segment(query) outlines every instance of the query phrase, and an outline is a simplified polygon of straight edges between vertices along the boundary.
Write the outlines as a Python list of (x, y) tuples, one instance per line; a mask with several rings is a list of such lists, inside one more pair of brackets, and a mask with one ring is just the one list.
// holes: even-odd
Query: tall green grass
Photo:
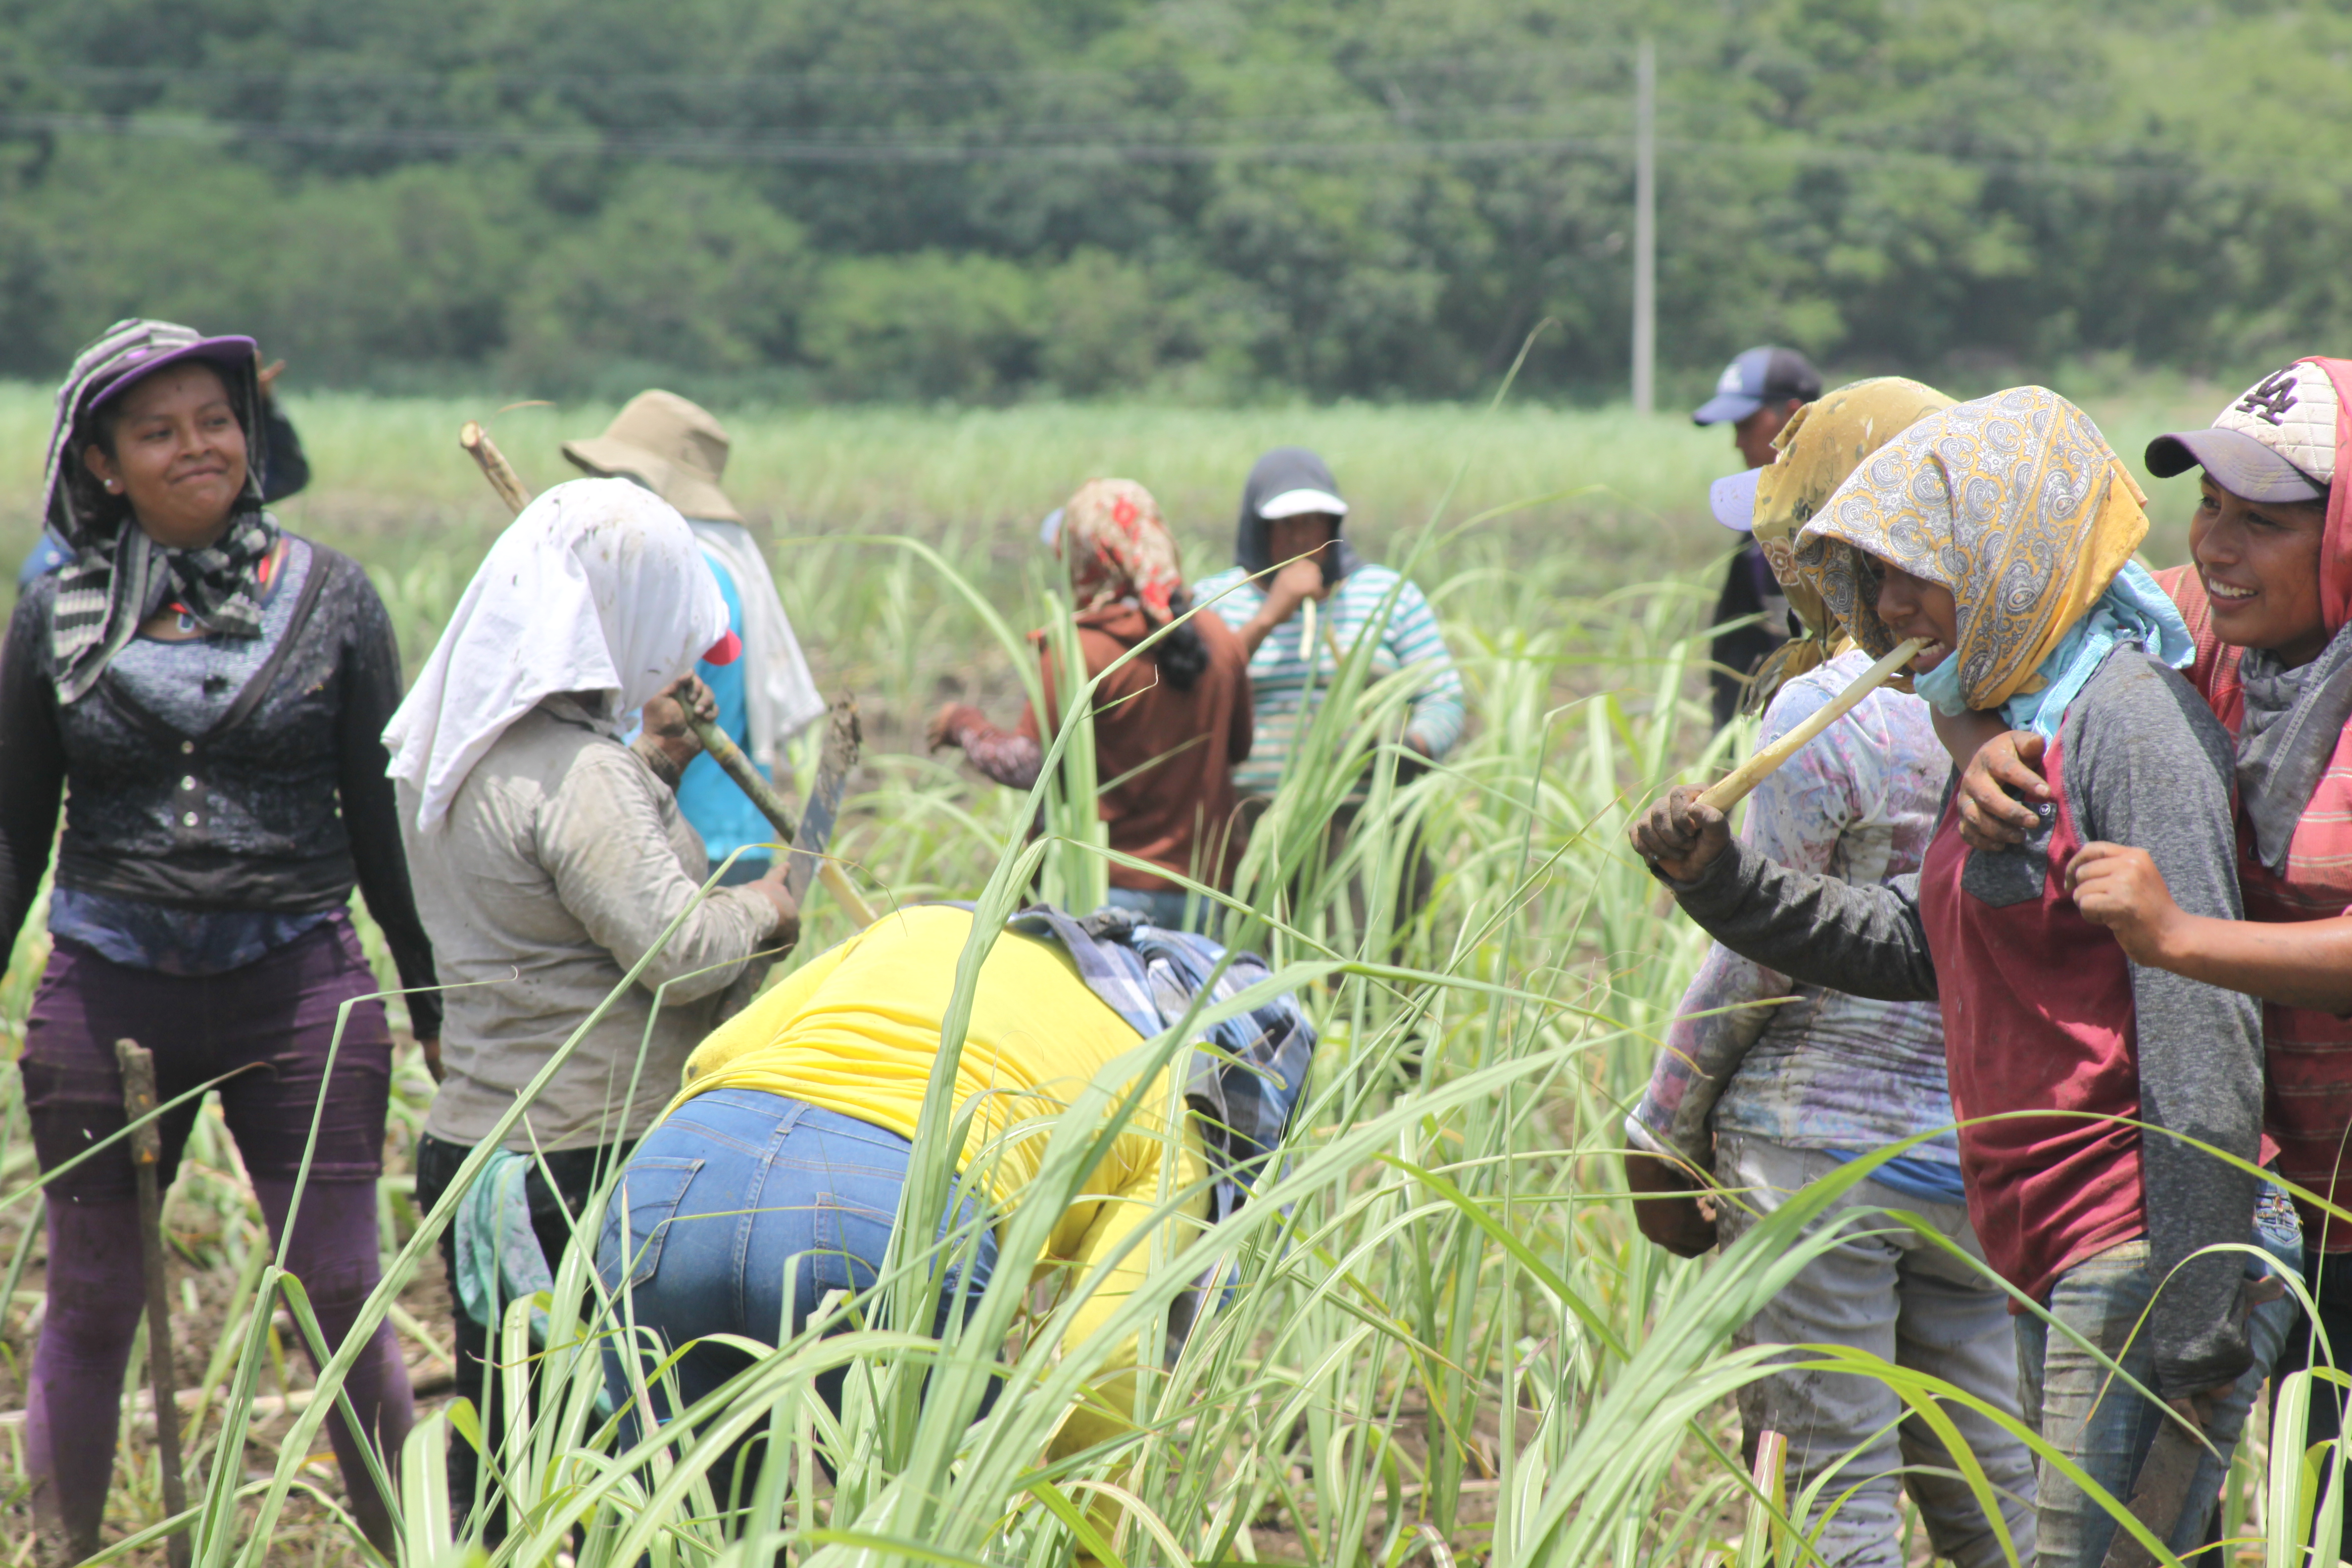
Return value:
[[(1628, 813), (1665, 783), (1712, 773), (1743, 737), (1706, 738), (1695, 633), (1711, 593), (1696, 574), (1643, 582), (1636, 568), (1704, 563), (1720, 538), (1687, 508), (1650, 512), (1615, 490), (1464, 528), (1444, 520), (1591, 482), (1515, 452), (1529, 485), (1444, 503), (1450, 475), (1428, 489), (1436, 528), (1394, 527), (1383, 545), (1432, 594), (1470, 689), (1475, 726), (1444, 765), (1415, 775), (1397, 765), (1402, 684), (1343, 660), (1236, 881), (1234, 927), (1310, 1009), (1323, 1041), (1281, 1172), (1231, 1226), (1169, 1258), (1087, 1342), (1065, 1349), (1061, 1331), (1078, 1303), (1006, 1262), (970, 1322), (937, 1343), (899, 1331), (962, 1236), (895, 1253), (868, 1316), (839, 1300), (673, 1427), (623, 1451), (597, 1404), (601, 1318), (574, 1310), (593, 1278), (593, 1215), (557, 1262), (538, 1414), (491, 1456), (525, 1518), (501, 1545), (441, 1505), (449, 1432), (478, 1435), (478, 1394), (434, 1411), (384, 1467), (401, 1489), (403, 1563), (757, 1564), (1062, 1564), (1079, 1553), (1135, 1565), (1262, 1561), (1340, 1565), (1794, 1563), (1809, 1560), (1801, 1507), (1741, 1473), (1727, 1399), (1760, 1358), (1727, 1349), (1729, 1331), (1843, 1230), (1806, 1228), (1862, 1166), (1809, 1191), (1706, 1265), (1682, 1264), (1639, 1239), (1622, 1192), (1619, 1126), (1703, 944), (1623, 847)], [(947, 688), (1041, 697), (1030, 628), (1066, 629), (1026, 522), (1091, 470), (1006, 453), (1008, 475), (1034, 461), (1035, 502), (912, 517), (919, 539), (883, 539), (879, 510), (860, 531), (789, 536), (778, 549), (792, 609), (819, 639), (828, 687), (853, 686), (906, 729)], [(218, 1217), (218, 1239), (196, 1246), (231, 1303), (191, 1436), (195, 1521), (163, 1521), (150, 1471), (122, 1477), (132, 1533), (114, 1555), (152, 1554), (163, 1531), (192, 1528), (204, 1564), (271, 1563), (292, 1508), (331, 1509), (335, 1487), (306, 1459), (328, 1403), (306, 1404), (263, 1475), (247, 1475), (251, 1399), (290, 1383), (289, 1331), (305, 1331), (299, 1291), (261, 1245), (218, 1119), (204, 1116), (174, 1211)], [(988, 932), (1034, 875), (1074, 903), (1101, 886), (1085, 724), (1071, 721), (1036, 791), (992, 790), (912, 750), (873, 748), (836, 847), (879, 902), (977, 896), (982, 915), (958, 976), (966, 1004)], [(392, 601), (414, 658), (462, 585), (490, 510), (456, 453), (417, 437), (416, 511), (443, 519), (429, 537), (378, 530), (345, 488), (321, 492)], [(1213, 1257), (1234, 1269), (1233, 1298), (1138, 1382), (1131, 1436), (1055, 1464), (1043, 1458), (1055, 1423), (1129, 1334), (1155, 1345), (1177, 1296)], [(1108, 1081), (1048, 1123), (1045, 1162), (1004, 1239), (1007, 1260), (1034, 1254), (1048, 1216), (1080, 1197), (1099, 1130), (1134, 1114)], [(453, 1199), (418, 1215), (392, 1181), (386, 1189), (386, 1279), (362, 1326), (390, 1314), (415, 1354), (436, 1354), (442, 1326), (403, 1321), (394, 1301), (451, 1219)], [(2280, 1568), (2328, 1456), (2262, 1469), (2252, 1454), (2233, 1484), (2233, 1524), (2258, 1513)], [(901, 1237), (935, 1235), (960, 1131), (936, 1104), (921, 1130)], [(0, 1106), (0, 1178), (20, 1214), (35, 1201), (13, 1074)], [(741, 1434), (764, 1432), (780, 1461), (741, 1499), (717, 1458)], [(1418, 845), (1438, 868), (1433, 903), (1400, 927), (1388, 915)], [(18, 1029), (41, 938), (23, 940), (0, 1008)], [(1927, 1413), (1950, 1392), (1892, 1365), (1863, 1365)], [(840, 911), (820, 895), (805, 918), (803, 954), (847, 934)], [(513, 1380), (530, 1361), (527, 1301), (500, 1327)], [(1643, 455), (1676, 444), (1626, 424), (1583, 433)], [(1267, 430), (1236, 415), (1227, 489)], [(840, 1363), (852, 1371), (837, 1417), (815, 1397), (814, 1377)], [(1358, 827), (1335, 860), (1321, 827), (1358, 795)], [(1691, 449), (1673, 485), (1714, 472), (1716, 435)], [(1582, 519), (1625, 539), (1609, 560), (1579, 543)], [(1139, 1077), (1182, 1047), (1174, 1034), (1137, 1046)], [(1013, 410), (997, 428), (1053, 436), (1046, 412)], [(428, 434), (454, 409), (375, 411)], [(425, 1087), (406, 1067), (396, 1114), (415, 1124)], [(1498, 419), (1507, 446), (1560, 415)], [(1391, 410), (1318, 416), (1379, 432)], [(953, 419), (908, 415), (902, 429), (938, 436)], [(730, 1500), (749, 1511), (740, 1533), (717, 1522)], [(974, 1420), (989, 1377), (1004, 1392)], [(910, 483), (877, 469), (874, 494)]]

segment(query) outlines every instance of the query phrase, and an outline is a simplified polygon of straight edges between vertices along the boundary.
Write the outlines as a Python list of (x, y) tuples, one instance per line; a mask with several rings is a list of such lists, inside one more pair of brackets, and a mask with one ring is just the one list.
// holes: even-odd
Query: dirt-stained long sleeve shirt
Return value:
[[(1738, 1132), (1797, 1149), (1861, 1152), (1952, 1123), (1940, 1016), (1934, 1002), (1883, 1002), (1801, 983), (1714, 943), (1690, 984), (1627, 1130), (1633, 1143), (1709, 1165), (1712, 1131)], [(1950, 765), (1922, 700), (1882, 687), (1764, 781), (1750, 798), (1742, 840), (1772, 862), (1858, 884), (1882, 883), (1918, 870)], [(1826, 704), (1870, 663), (1867, 654), (1848, 653), (1787, 684), (1765, 714), (1762, 744), (1779, 739)], [(1957, 1166), (1957, 1141), (1949, 1134), (1913, 1151), (1911, 1157)]]
[[(472, 770), (439, 827), (418, 831), (414, 789), (403, 784), (400, 816), (425, 923), (439, 946), (446, 1002), (443, 1082), (425, 1129), (449, 1142), (478, 1143), (527, 1083), (695, 900), (708, 866), (702, 843), (667, 787), (603, 718), (557, 697), (513, 723)], [(602, 1017), (505, 1142), (516, 1150), (592, 1147), (641, 1135), (675, 1092), (687, 1056), (709, 1032), (748, 1003), (765, 969), (746, 961), (772, 945), (774, 907), (756, 890), (719, 888), (690, 910), (661, 954)]]

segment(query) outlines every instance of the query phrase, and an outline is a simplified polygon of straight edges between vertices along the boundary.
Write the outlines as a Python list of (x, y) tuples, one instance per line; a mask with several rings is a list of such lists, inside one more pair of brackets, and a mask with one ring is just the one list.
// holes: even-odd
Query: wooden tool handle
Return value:
[[(123, 1081), (124, 1108), (128, 1118), (133, 1121), (151, 1114), (157, 1108), (158, 1097), (152, 1052), (127, 1038), (117, 1040), (116, 1053)], [(160, 1124), (151, 1121), (133, 1130), (131, 1135), (131, 1156), (135, 1165), (152, 1166), (160, 1163), (161, 1147)]]
[(718, 723), (684, 710), (687, 723), (708, 754), (748, 797), (776, 831), (782, 846), (790, 847), (797, 831), (792, 810), (751, 761)]
[(1906, 639), (1855, 679), (1843, 691), (1780, 740), (1758, 752), (1726, 777), (1701, 794), (1699, 802), (1726, 813), (1773, 772), (1916, 657), (1927, 644), (1924, 638)]
[[(184, 1475), (180, 1448), (161, 1216), (160, 1165), (161, 1125), (152, 1121), (131, 1132), (131, 1149), (137, 1189), (150, 1351), (150, 1369), (157, 1426), (157, 1449), (166, 1512), (174, 1516), (186, 1510)], [(122, 1077), (125, 1112), (132, 1121), (153, 1112), (159, 1102), (152, 1053), (129, 1038), (118, 1039), (115, 1049)], [(184, 1531), (167, 1538), (167, 1557), (173, 1568), (188, 1568), (193, 1547)]]
[[(789, 807), (740, 748), (718, 725), (688, 711), (687, 723), (713, 759), (771, 823), (782, 847), (790, 848), (798, 831)], [(877, 914), (829, 854), (819, 865), (817, 877), (860, 930), (873, 923)]]
[(494, 488), (513, 511), (519, 513), (529, 505), (531, 496), (509, 461), (478, 422), (469, 420), (463, 425), (459, 436), (460, 445), (472, 456)]

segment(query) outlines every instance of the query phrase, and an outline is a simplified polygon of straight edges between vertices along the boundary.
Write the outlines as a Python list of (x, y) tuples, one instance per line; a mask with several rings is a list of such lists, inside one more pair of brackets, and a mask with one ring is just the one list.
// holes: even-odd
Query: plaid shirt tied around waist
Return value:
[[(1318, 1036), (1294, 997), (1286, 993), (1210, 1027), (1193, 1053), (1184, 1089), (1215, 1177), (1209, 1218), (1219, 1224), (1239, 1210), (1279, 1145), (1303, 1094)], [(1135, 911), (1108, 907), (1080, 919), (1042, 903), (1014, 913), (1007, 929), (1059, 942), (1096, 995), (1147, 1039), (1177, 1026), (1194, 1011), (1236, 995), (1270, 976), (1268, 965), (1255, 952), (1232, 952), (1206, 938), (1150, 925)]]

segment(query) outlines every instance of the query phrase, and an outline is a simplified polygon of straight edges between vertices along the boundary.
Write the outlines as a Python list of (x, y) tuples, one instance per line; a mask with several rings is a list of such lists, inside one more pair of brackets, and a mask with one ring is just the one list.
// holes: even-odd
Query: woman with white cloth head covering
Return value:
[[(706, 852), (673, 794), (683, 766), (698, 752), (679, 705), (709, 701), (691, 673), (698, 658), (730, 660), (737, 651), (720, 592), (686, 521), (658, 496), (623, 479), (579, 479), (544, 492), (505, 531), (476, 574), (415, 687), (384, 733), (425, 925), (446, 941), (445, 1076), (416, 1151), (418, 1202), (436, 1203), (467, 1157), (559, 1049), (570, 1053), (503, 1142), (530, 1163), (520, 1179), (542, 1251), (557, 1258), (581, 1205), (667, 1102), (693, 1045), (746, 1004), (762, 976), (752, 957), (790, 946), (799, 923), (779, 874), (705, 895)], [(487, 1329), (457, 1307), (460, 1376), (493, 1422), (499, 1381), (486, 1375)], [(460, 1440), (451, 1445), (452, 1499), (461, 1510), (473, 1502), (476, 1449)], [(633, 745), (621, 738), (629, 713), (644, 710), (643, 733)], [(460, 1278), (455, 1231), (443, 1240), (453, 1279)], [(632, 985), (626, 975), (660, 943)]]
[[(600, 437), (565, 442), (563, 456), (587, 474), (631, 479), (670, 503), (686, 518), (725, 599), (731, 627), (742, 642), (742, 658), (729, 666), (703, 663), (695, 673), (714, 693), (718, 724), (771, 777), (783, 763), (782, 744), (826, 711), (782, 604), (764, 552), (721, 485), (731, 445), (727, 431), (709, 412), (674, 393), (655, 389), (632, 397)], [(709, 758), (690, 763), (677, 791), (681, 809), (704, 838), (715, 872), (738, 850), (744, 850), (721, 872), (726, 882), (748, 880), (766, 870), (769, 825), (739, 787)]]

